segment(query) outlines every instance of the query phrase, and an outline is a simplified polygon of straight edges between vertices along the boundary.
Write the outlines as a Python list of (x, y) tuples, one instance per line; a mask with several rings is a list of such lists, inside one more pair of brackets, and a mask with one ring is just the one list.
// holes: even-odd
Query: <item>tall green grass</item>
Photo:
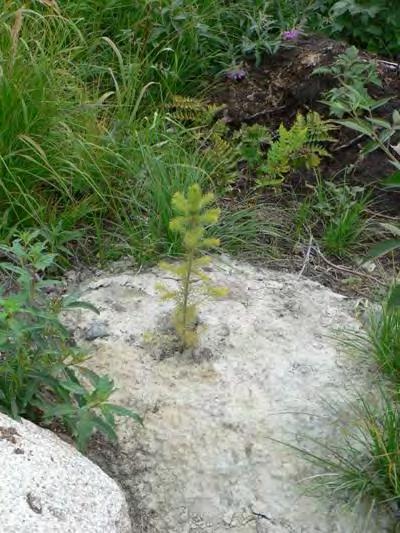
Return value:
[(347, 336), (345, 341), (353, 351), (361, 354), (370, 359), (373, 358), (380, 372), (384, 375), (398, 387), (400, 384), (400, 307), (394, 305), (390, 305), (390, 298), (380, 306), (369, 313), (365, 327), (365, 329), (358, 333), (351, 333)]
[(370, 196), (364, 187), (353, 187), (345, 183), (339, 184), (323, 180), (319, 178), (312, 194), (300, 205), (296, 218), (297, 230), (300, 236), (305, 227), (308, 232), (313, 234), (322, 247), (328, 254), (342, 258), (349, 258), (355, 253), (362, 251), (363, 243), (367, 240), (370, 221), (367, 215), (367, 209), (370, 202)]
[(395, 524), (400, 515), (400, 454), (399, 445), (400, 423), (400, 405), (382, 388), (374, 400), (364, 396), (347, 405), (348, 422), (335, 423), (341, 434), (331, 442), (312, 441), (308, 450), (300, 450), (304, 457), (318, 468), (318, 473), (309, 480), (312, 492), (319, 495), (328, 493), (344, 499), (351, 508), (368, 501), (369, 507), (378, 507), (390, 512)]
[(333, 405), (336, 434), (325, 442), (311, 439), (306, 450), (295, 447), (309, 461), (317, 467), (317, 473), (312, 478), (310, 487), (318, 494), (325, 493), (341, 497), (353, 507), (361, 502), (368, 503), (369, 508), (389, 511), (388, 516), (393, 523), (393, 531), (397, 531), (400, 517), (400, 406), (399, 395), (400, 373), (400, 308), (391, 304), (390, 292), (388, 298), (378, 309), (370, 311), (364, 331), (347, 333), (344, 338), (344, 342), (354, 355), (376, 363), (375, 372), (376, 382), (368, 393), (357, 393), (353, 401), (346, 402), (345, 406)]
[[(6, 239), (14, 229), (26, 227), (57, 228), (53, 241), (62, 233), (79, 229), (86, 235), (84, 248), (104, 259), (123, 253), (133, 253), (138, 261), (153, 260), (160, 254), (177, 253), (180, 248), (168, 228), (171, 194), (196, 182), (223, 193), (224, 184), (218, 183), (216, 167), (223, 168), (225, 162), (207, 157), (189, 131), (167, 119), (164, 103), (175, 94), (192, 94), (200, 90), (216, 75), (234, 61), (244, 31), (243, 14), (258, 8), (263, 2), (246, 0), (225, 5), (209, 0), (190, 2), (153, 0), (128, 2), (124, 0), (31, 2), (28, 7), (18, 0), (6, 2), (0, 17), (0, 208), (4, 214), (0, 227), (0, 238)], [(255, 217), (246, 206), (241, 224), (231, 226), (226, 240), (237, 250), (239, 242), (248, 242), (248, 232), (256, 233)]]

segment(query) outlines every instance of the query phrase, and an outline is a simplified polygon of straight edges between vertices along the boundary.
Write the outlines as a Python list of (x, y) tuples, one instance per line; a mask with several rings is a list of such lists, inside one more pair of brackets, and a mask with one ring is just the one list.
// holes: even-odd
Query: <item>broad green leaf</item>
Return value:
[(392, 131), (394, 130), (384, 130), (380, 131), (378, 136), (381, 143), (384, 144), (388, 142), (391, 138), (394, 132)]
[(393, 125), (396, 126), (400, 126), (400, 113), (398, 110), (394, 110), (392, 116)]
[(391, 123), (382, 119), (373, 117), (370, 117), (366, 119), (371, 123), (377, 126), (387, 129), (391, 129)]
[(373, 127), (369, 125), (366, 121), (351, 119), (348, 119), (344, 120), (337, 120), (336, 122), (355, 131), (357, 131), (366, 135), (369, 136), (374, 133)]
[(36, 271), (44, 271), (53, 265), (55, 258), (55, 254), (46, 254), (34, 261), (33, 265)]
[(390, 177), (386, 179), (384, 183), (385, 187), (392, 188), (399, 188), (400, 190), (400, 171), (393, 173)]
[(93, 371), (85, 367), (83, 367), (79, 366), (78, 369), (84, 377), (84, 378), (88, 379), (93, 386), (96, 387), (99, 380), (99, 376)]
[(380, 144), (376, 141), (370, 140), (372, 141), (367, 142), (362, 148), (360, 152), (362, 155), (366, 155), (373, 152), (374, 151), (380, 147)]
[(91, 310), (92, 311), (99, 315), (100, 311), (92, 304), (88, 302), (69, 299), (69, 297), (68, 297), (63, 300), (63, 308), (66, 309), (78, 308)]
[(391, 239), (382, 242), (373, 247), (368, 253), (365, 259), (365, 261), (378, 258), (390, 252), (400, 248), (400, 239)]
[(76, 413), (77, 408), (73, 405), (69, 403), (64, 404), (60, 404), (53, 406), (48, 406), (41, 404), (44, 411), (45, 417), (47, 419), (72, 415)]
[(135, 412), (129, 409), (122, 406), (121, 406), (108, 403), (102, 406), (102, 408), (106, 408), (106, 410), (114, 414), (114, 415), (121, 416), (129, 417), (131, 418), (140, 424), (143, 425), (143, 418)]
[(118, 437), (116, 432), (112, 424), (109, 423), (106, 419), (101, 417), (102, 416), (94, 415), (93, 414), (92, 419), (94, 424), (94, 428), (101, 431), (105, 436), (109, 438), (113, 441), (117, 441)]
[(26, 270), (21, 267), (14, 265), (10, 263), (0, 263), (0, 267), (1, 269), (16, 273), (20, 275), (26, 276), (27, 274)]
[(82, 453), (86, 448), (89, 440), (95, 428), (95, 424), (94, 415), (88, 411), (85, 411), (81, 413), (75, 429), (77, 446)]
[(399, 308), (400, 306), (400, 284), (396, 284), (392, 289), (390, 292), (389, 298), (387, 303), (389, 308)]
[(95, 405), (101, 402), (105, 402), (114, 391), (114, 381), (106, 375), (102, 376), (99, 376), (96, 387), (87, 400), (89, 405)]
[(17, 402), (15, 397), (13, 397), (11, 398), (10, 407), (10, 412), (12, 417), (16, 420), (20, 420), (19, 408), (18, 407)]
[(60, 384), (63, 388), (75, 394), (84, 395), (87, 393), (86, 389), (84, 387), (77, 383), (73, 381), (61, 381)]
[(380, 99), (376, 101), (375, 101), (371, 107), (371, 110), (374, 110), (385, 105), (387, 103), (392, 99), (391, 97), (387, 97), (385, 98)]
[(380, 223), (381, 228), (382, 227), (396, 237), (400, 237), (400, 227), (390, 223)]

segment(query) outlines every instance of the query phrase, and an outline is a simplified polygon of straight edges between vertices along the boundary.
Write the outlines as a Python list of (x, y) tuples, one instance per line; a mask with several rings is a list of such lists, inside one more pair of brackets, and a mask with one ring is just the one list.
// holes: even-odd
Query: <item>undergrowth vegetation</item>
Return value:
[(70, 296), (64, 296), (56, 292), (50, 297), (48, 291), (58, 286), (60, 282), (45, 278), (46, 273), (54, 266), (56, 255), (47, 251), (47, 244), (37, 232), (23, 233), (9, 245), (1, 245), (0, 250), (7, 259), (0, 264), (1, 269), (9, 275), (7, 281), (13, 292), (3, 290), (0, 299), (0, 351), (1, 355), (0, 374), (0, 409), (15, 418), (25, 417), (47, 425), (56, 421), (69, 431), (76, 440), (79, 449), (84, 450), (93, 432), (99, 429), (107, 438), (116, 439), (115, 426), (115, 415), (129, 416), (140, 422), (140, 417), (133, 412), (109, 402), (109, 398), (115, 389), (113, 381), (108, 376), (100, 376), (82, 365), (88, 357), (74, 343), (72, 336), (59, 317), (62, 311), (79, 307), (85, 307), (96, 312), (95, 308)]
[(327, 31), (332, 35), (344, 38), (357, 45), (372, 51), (388, 55), (396, 56), (400, 50), (400, 39), (397, 31), (400, 23), (400, 13), (398, 9), (397, 0), (318, 0), (314, 3), (316, 12), (328, 18), (324, 22)]
[[(115, 439), (115, 416), (140, 417), (108, 401), (114, 389), (113, 381), (82, 366), (86, 358), (61, 320), (61, 311), (85, 304), (63, 296), (60, 276), (67, 267), (82, 263), (101, 266), (114, 259), (129, 256), (140, 266), (176, 256), (182, 260), (167, 267), (180, 279), (179, 290), (165, 293), (177, 303), (173, 322), (184, 348), (197, 343), (196, 289), (215, 296), (219, 293), (201, 268), (208, 265), (206, 250), (218, 245), (220, 250), (245, 258), (274, 260), (295, 269), (309, 269), (320, 274), (322, 260), (328, 274), (344, 272), (363, 280), (374, 297), (398, 275), (399, 224), (397, 216), (378, 214), (382, 189), (398, 192), (400, 169), (400, 112), (384, 91), (379, 62), (368, 59), (354, 46), (344, 49), (328, 64), (319, 65), (312, 53), (304, 58), (314, 82), (324, 88), (311, 106), (297, 95), (305, 88), (295, 86), (281, 106), (233, 119), (226, 106), (213, 103), (212, 90), (219, 83), (235, 89), (253, 70), (254, 77), (266, 76), (265, 61), (274, 67), (314, 29), (349, 38), (351, 43), (394, 57), (400, 50), (394, 1), (344, 0), (337, 1), (193, 0), (3, 0), (0, 14), (0, 248), (3, 285), (0, 298), (0, 411), (69, 430), (82, 450), (96, 429)], [(397, 279), (390, 297), (367, 321), (365, 332), (352, 338), (352, 346), (373, 360), (386, 381), (378, 401), (359, 398), (356, 421), (341, 448), (330, 446), (327, 460), (310, 453), (309, 458), (328, 470), (327, 483), (335, 491), (398, 505), (400, 332)], [(358, 167), (371, 155), (379, 154), (393, 173), (383, 182), (383, 175), (354, 178)], [(269, 78), (262, 90), (285, 90)], [(250, 83), (244, 106), (257, 99)], [(342, 154), (350, 146), (356, 153), (350, 164)], [(276, 120), (274, 112), (288, 108), (287, 114)], [(293, 100), (303, 102), (299, 109), (290, 109)]]
[(184, 3), (140, 2), (135, 9), (127, 9), (124, 1), (109, 1), (105, 7), (93, 2), (32, 3), (32, 10), (15, 2), (7, 2), (0, 18), (2, 30), (0, 44), (1, 73), (0, 100), (1, 162), (0, 203), (3, 213), (2, 236), (7, 239), (11, 228), (36, 227), (69, 231), (80, 227), (86, 232), (85, 247), (103, 259), (130, 252), (140, 261), (158, 258), (156, 254), (174, 252), (175, 240), (168, 228), (172, 192), (186, 188), (194, 181), (206, 182), (217, 189), (226, 183), (226, 174), (232, 165), (232, 155), (217, 143), (214, 150), (200, 150), (197, 132), (175, 123), (162, 103), (179, 94), (190, 94), (206, 83), (207, 79), (230, 65), (236, 58), (244, 31), (242, 13), (256, 9), (253, 2), (235, 3), (229, 10), (215, 9), (215, 2)]
[[(160, 257), (180, 254), (188, 245), (169, 224), (173, 214), (171, 203), (174, 193), (203, 186), (214, 191), (219, 201), (236, 179), (239, 152), (236, 143), (230, 143), (227, 125), (215, 118), (218, 108), (202, 101), (201, 94), (211, 80), (238, 66), (242, 56), (259, 61), (264, 52), (274, 53), (280, 45), (282, 29), (261, 0), (243, 0), (220, 6), (212, 0), (196, 2), (149, 0), (129, 6), (125, 0), (79, 1), (6, 0), (0, 14), (0, 230), (3, 278), (5, 286), (1, 301), (1, 409), (15, 417), (24, 416), (44, 424), (59, 424), (73, 435), (82, 450), (95, 429), (115, 438), (115, 415), (138, 416), (107, 401), (115, 388), (111, 379), (97, 375), (81, 365), (86, 359), (59, 318), (61, 311), (77, 303), (61, 298), (54, 278), (76, 260), (99, 264), (129, 254), (140, 264), (157, 261)], [(219, 242), (230, 253), (266, 256), (269, 252), (264, 243), (279, 236), (279, 224), (267, 217), (251, 199), (242, 198), (231, 209), (221, 204), (223, 218), (210, 232), (209, 242)], [(181, 334), (185, 343), (188, 334), (186, 321)]]
[[(378, 505), (382, 507), (394, 518), (394, 524), (398, 520), (400, 491), (399, 480), (400, 456), (399, 452), (400, 404), (382, 388), (373, 400), (361, 395), (346, 405), (347, 423), (340, 423), (337, 439), (333, 442), (325, 443), (314, 441), (310, 444), (309, 450), (300, 450), (304, 457), (317, 467), (319, 473), (314, 476), (310, 487), (312, 493), (338, 497), (343, 499), (349, 508), (356, 508), (361, 504), (367, 504), (368, 515), (365, 521), (365, 528), (371, 526), (369, 522)], [(344, 415), (339, 408), (335, 415), (342, 420)]]
[(366, 210), (368, 203), (368, 196), (364, 187), (356, 186), (350, 186), (345, 183), (339, 186), (331, 182), (318, 179), (311, 195), (300, 205), (297, 215), (297, 223), (301, 232), (307, 232), (318, 239), (324, 252), (339, 257), (345, 257), (363, 250), (363, 241), (366, 237), (369, 222)]
[(370, 393), (359, 393), (344, 405), (334, 404), (333, 414), (338, 434), (335, 442), (310, 441), (308, 448), (299, 450), (307, 460), (314, 464), (318, 470), (310, 485), (311, 491), (320, 490), (324, 494), (337, 495), (349, 505), (367, 504), (372, 514), (379, 507), (383, 507), (389, 514), (396, 528), (400, 515), (400, 487), (399, 483), (400, 453), (399, 449), (400, 427), (400, 409), (399, 394), (400, 372), (399, 362), (400, 354), (400, 309), (396, 287), (391, 291), (383, 304), (367, 313), (365, 329), (360, 332), (350, 332), (346, 334), (343, 341), (354, 356), (366, 358), (367, 363), (376, 363), (377, 381)]

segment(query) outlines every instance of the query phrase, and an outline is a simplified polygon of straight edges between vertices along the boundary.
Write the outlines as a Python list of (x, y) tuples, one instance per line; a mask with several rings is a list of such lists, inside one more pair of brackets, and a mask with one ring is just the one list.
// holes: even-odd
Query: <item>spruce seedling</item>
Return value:
[(169, 290), (164, 285), (159, 286), (163, 299), (176, 301), (176, 305), (172, 318), (172, 323), (184, 349), (194, 348), (198, 342), (198, 333), (197, 329), (198, 315), (197, 307), (201, 297), (219, 297), (226, 294), (227, 290), (222, 287), (215, 286), (204, 271), (204, 267), (210, 264), (212, 258), (204, 254), (205, 250), (218, 247), (220, 243), (219, 239), (206, 236), (207, 227), (217, 222), (220, 215), (220, 209), (207, 207), (214, 201), (214, 196), (211, 192), (203, 194), (199, 185), (195, 184), (190, 187), (186, 196), (179, 192), (175, 193), (172, 200), (172, 207), (177, 216), (170, 221), (170, 229), (182, 236), (185, 253), (182, 261), (178, 263), (172, 263), (161, 262), (160, 267), (177, 277), (179, 285), (176, 290)]

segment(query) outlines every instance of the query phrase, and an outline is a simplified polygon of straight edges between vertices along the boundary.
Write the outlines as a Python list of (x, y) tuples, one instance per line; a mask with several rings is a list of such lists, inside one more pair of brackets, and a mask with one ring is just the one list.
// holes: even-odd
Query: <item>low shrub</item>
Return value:
[(115, 416), (129, 416), (140, 422), (140, 416), (127, 409), (110, 403), (109, 399), (115, 389), (113, 381), (107, 376), (100, 376), (82, 365), (87, 358), (75, 344), (70, 333), (59, 319), (61, 311), (77, 307), (86, 307), (95, 311), (89, 304), (78, 301), (71, 297), (63, 297), (54, 290), (60, 283), (44, 279), (45, 272), (53, 266), (56, 256), (46, 251), (46, 246), (37, 232), (24, 233), (9, 246), (1, 245), (0, 252), (5, 259), (0, 264), (3, 275), (8, 273), (9, 292), (3, 288), (0, 299), (0, 410), (14, 418), (24, 417), (36, 422), (47, 425), (58, 421), (73, 436), (80, 450), (84, 450), (93, 432), (97, 430), (109, 438), (116, 439), (115, 426)]
[(398, 30), (400, 23), (400, 13), (397, 0), (317, 0), (316, 10), (326, 17), (325, 28), (332, 36), (341, 37), (356, 45), (371, 51), (386, 55), (395, 56), (400, 53), (400, 38)]

